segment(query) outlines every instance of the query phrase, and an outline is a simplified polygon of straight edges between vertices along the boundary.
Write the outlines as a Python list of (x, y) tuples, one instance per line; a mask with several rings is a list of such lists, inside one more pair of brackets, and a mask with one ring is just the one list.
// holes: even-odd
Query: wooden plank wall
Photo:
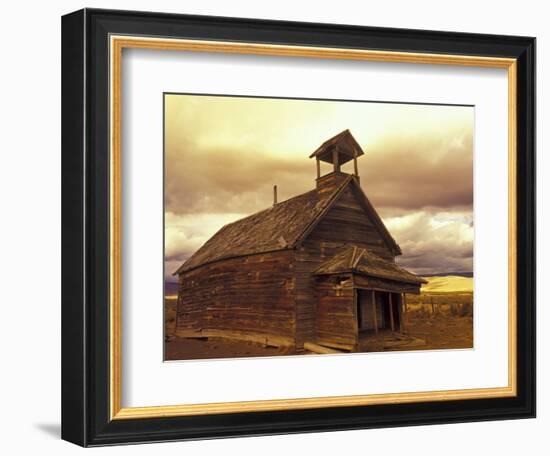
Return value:
[(321, 221), (310, 235), (308, 239), (315, 239), (330, 242), (334, 242), (352, 244), (366, 248), (371, 252), (383, 258), (393, 261), (395, 256), (393, 254), (360, 203), (352, 188), (348, 186), (331, 209), (325, 215)]
[(298, 347), (302, 347), (304, 342), (316, 340), (316, 329), (315, 325), (316, 317), (315, 278), (312, 273), (320, 264), (335, 255), (344, 245), (352, 243), (360, 247), (367, 248), (375, 254), (393, 261), (394, 257), (389, 249), (360, 204), (353, 191), (348, 186), (338, 200), (304, 241), (296, 253), (296, 302), (297, 310), (296, 321), (297, 329), (296, 338)]
[(241, 333), (270, 334), (294, 339), (295, 321), (294, 288), (295, 284), (294, 269), (294, 251), (280, 251), (272, 253), (255, 255), (219, 261), (196, 269), (180, 276), (180, 286), (178, 295), (177, 334), (187, 334), (192, 331), (215, 330), (233, 331), (235, 337)]
[(354, 290), (351, 278), (345, 278), (334, 276), (326, 276), (318, 279), (317, 288), (317, 342), (322, 345), (339, 348), (354, 349), (357, 343), (357, 315)]

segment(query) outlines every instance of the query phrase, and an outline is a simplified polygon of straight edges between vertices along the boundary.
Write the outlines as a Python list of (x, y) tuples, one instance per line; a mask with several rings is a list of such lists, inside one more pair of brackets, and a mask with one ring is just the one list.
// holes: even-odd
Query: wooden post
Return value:
[(354, 170), (355, 176), (359, 177), (358, 176), (358, 172), (357, 157), (357, 151), (358, 150), (354, 149)]
[(407, 300), (406, 295), (405, 293), (401, 293), (401, 331), (405, 331), (405, 328), (407, 324), (406, 316), (407, 310)]
[(320, 176), (320, 161), (317, 157), (316, 161), (317, 171), (317, 177), (319, 180)]
[(340, 168), (338, 151), (335, 147), (333, 150), (333, 156), (334, 172), (340, 172)]
[(433, 296), (431, 296), (430, 299), (431, 306), (432, 312), (432, 314), (435, 314), (435, 309), (433, 300)]
[[(179, 277), (178, 278), (178, 295), (176, 301), (176, 311), (175, 320), (174, 337), (177, 333), (178, 328), (179, 310), (179, 304), (180, 292), (179, 288), (181, 287), (181, 283)], [(166, 299), (164, 299), (164, 317), (166, 314)]]
[(276, 205), (277, 203), (277, 185), (274, 185), (273, 190), (273, 205)]
[(377, 335), (378, 331), (378, 325), (376, 307), (375, 292), (376, 291), (372, 290), (372, 304), (373, 312), (374, 326), (375, 332)]
[(356, 346), (359, 342), (359, 332), (361, 324), (361, 320), (362, 318), (359, 299), (359, 293), (358, 291), (355, 287), (353, 290), (354, 296), (355, 314), (355, 332)]
[(389, 297), (389, 309), (390, 315), (391, 331), (393, 332), (395, 331), (394, 320), (393, 308), (392, 297), (392, 293), (390, 292), (388, 293)]

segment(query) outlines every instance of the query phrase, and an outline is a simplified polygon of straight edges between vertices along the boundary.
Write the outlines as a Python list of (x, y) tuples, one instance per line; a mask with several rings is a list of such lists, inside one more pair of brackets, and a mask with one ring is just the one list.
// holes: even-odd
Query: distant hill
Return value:
[(177, 296), (178, 292), (178, 283), (176, 282), (165, 281), (165, 296)]
[(422, 285), (422, 292), (431, 292), (435, 293), (440, 292), (463, 292), (461, 293), (473, 292), (473, 277), (453, 275), (447, 275), (443, 276), (436, 275), (432, 276), (424, 277), (429, 283)]
[(436, 273), (420, 275), (422, 277), (441, 277), (450, 276), (469, 277), (473, 277), (473, 272), (445, 272), (443, 273)]

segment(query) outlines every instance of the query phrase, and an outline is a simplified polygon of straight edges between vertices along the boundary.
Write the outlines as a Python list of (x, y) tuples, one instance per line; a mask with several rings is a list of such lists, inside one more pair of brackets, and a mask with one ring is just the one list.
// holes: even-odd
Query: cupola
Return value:
[[(357, 158), (365, 153), (364, 152), (351, 133), (348, 128), (340, 133), (324, 142), (320, 147), (311, 154), (309, 158), (315, 158), (317, 167), (317, 177), (316, 182), (318, 191), (330, 191), (350, 174), (341, 171), (341, 166), (353, 159), (354, 165), (354, 176), (359, 181)], [(333, 170), (321, 177), (321, 161), (333, 164)]]

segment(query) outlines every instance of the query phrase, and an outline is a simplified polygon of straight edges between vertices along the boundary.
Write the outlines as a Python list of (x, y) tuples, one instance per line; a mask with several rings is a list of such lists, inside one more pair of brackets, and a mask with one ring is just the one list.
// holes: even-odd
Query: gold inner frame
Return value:
[[(110, 408), (111, 419), (131, 419), (284, 410), (417, 402), (509, 397), (517, 395), (517, 376), (516, 367), (517, 341), (516, 328), (517, 306), (516, 273), (516, 211), (516, 172), (517, 66), (517, 59), (473, 56), (413, 53), (248, 43), (123, 36), (111, 35), (110, 40), (110, 261)], [(499, 68), (508, 69), (508, 279), (508, 385), (504, 387), (379, 394), (287, 399), (139, 407), (122, 407), (121, 401), (122, 393), (121, 351), (122, 303), (122, 268), (121, 245), (122, 223), (121, 138), (122, 52), (125, 48), (280, 56), (326, 59), (365, 60), (370, 61)]]

